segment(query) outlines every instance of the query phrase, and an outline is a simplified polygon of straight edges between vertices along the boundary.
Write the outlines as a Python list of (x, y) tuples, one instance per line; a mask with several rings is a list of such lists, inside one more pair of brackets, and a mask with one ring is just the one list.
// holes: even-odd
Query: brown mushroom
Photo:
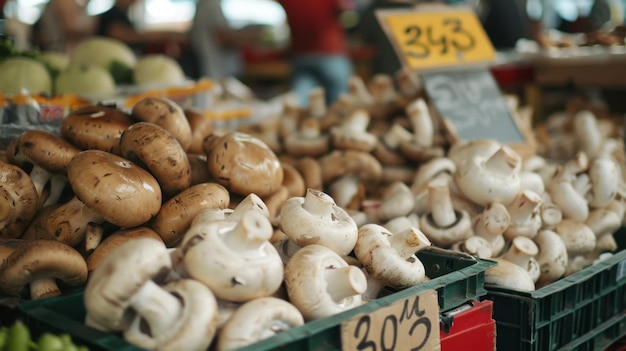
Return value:
[(216, 183), (202, 183), (189, 188), (181, 192), (170, 199), (162, 205), (158, 213), (149, 226), (158, 233), (167, 247), (174, 247), (182, 238), (196, 215), (203, 210), (211, 208), (224, 209), (229, 206), (230, 198), (230, 194), (223, 186)]
[(305, 182), (303, 177), (296, 167), (288, 163), (281, 162), (283, 170), (283, 185), (288, 189), (289, 197), (296, 196), (302, 196), (306, 193), (306, 189)]
[(131, 113), (132, 117), (140, 121), (155, 123), (167, 131), (178, 140), (185, 151), (189, 150), (192, 140), (192, 133), (190, 125), (182, 108), (175, 102), (167, 98), (161, 97), (147, 97), (140, 100), (133, 105)]
[(80, 150), (62, 138), (50, 132), (39, 130), (28, 130), (20, 135), (13, 149), (12, 158), (18, 166), (24, 168), (32, 165), (30, 176), (40, 197), (47, 183), (51, 182), (49, 198), (43, 203), (43, 206), (57, 202), (61, 196), (66, 183), (66, 176), (67, 166), (69, 162)]
[(88, 105), (77, 109), (69, 113), (62, 122), (61, 127), (61, 132), (64, 138), (65, 138), (82, 150), (91, 149), (96, 149), (118, 154), (119, 142), (120, 137), (123, 131), (133, 123), (132, 119), (115, 106), (99, 105)]
[(330, 153), (321, 157), (319, 161), (322, 171), (322, 181), (327, 184), (339, 177), (349, 174), (356, 174), (366, 181), (376, 182), (380, 180), (382, 176), (382, 167), (379, 161), (372, 155), (366, 152), (354, 150), (335, 150)]
[(199, 154), (203, 154), (202, 145), (204, 138), (212, 134), (214, 129), (213, 124), (211, 120), (205, 116), (200, 111), (191, 108), (187, 108), (183, 110), (191, 129), (191, 143), (187, 151), (188, 153)]
[(16, 238), (20, 237), (36, 214), (38, 206), (38, 197), (35, 186), (28, 175), (19, 167), (8, 163), (0, 162), (0, 238)]
[(172, 196), (188, 188), (191, 183), (191, 170), (188, 157), (185, 151), (173, 136), (163, 128), (154, 123), (146, 122), (138, 122), (127, 128), (122, 134), (120, 138), (120, 155), (125, 158), (139, 165), (143, 166), (156, 178), (160, 185), (164, 195), (168, 196)]
[(75, 197), (52, 212), (48, 220), (48, 229), (58, 240), (73, 246), (82, 241), (88, 222), (101, 223), (105, 221), (120, 227), (130, 228), (144, 224), (157, 214), (160, 209), (162, 201), (161, 190), (157, 181), (151, 174), (130, 161), (113, 154), (98, 150), (85, 150), (76, 155), (70, 162), (68, 168), (68, 178), (74, 192)]
[(205, 154), (187, 154), (190, 166), (191, 172), (191, 182), (190, 186), (208, 182), (214, 182), (214, 181), (208, 169), (207, 158)]
[(283, 181), (283, 172), (281, 163), (274, 152), (264, 143), (259, 139), (244, 133), (232, 132), (221, 136), (213, 136), (206, 138), (203, 147), (207, 156), (208, 167), (211, 174), (218, 182), (232, 192), (244, 196), (254, 193), (263, 198), (277, 191)]
[(0, 246), (12, 252), (5, 258), (0, 266), (0, 292), (9, 295), (19, 294), (23, 288), (29, 285), (31, 298), (35, 299), (53, 297), (61, 294), (55, 280), (61, 280), (66, 286), (75, 287), (83, 285), (87, 278), (87, 267), (84, 259), (76, 250), (69, 246), (54, 240), (9, 240), (0, 241)]
[(20, 239), (30, 240), (39, 239), (56, 240), (53, 234), (49, 232), (47, 224), (48, 219), (50, 214), (56, 209), (63, 204), (58, 203), (43, 207), (37, 211), (35, 217), (31, 220), (26, 229)]

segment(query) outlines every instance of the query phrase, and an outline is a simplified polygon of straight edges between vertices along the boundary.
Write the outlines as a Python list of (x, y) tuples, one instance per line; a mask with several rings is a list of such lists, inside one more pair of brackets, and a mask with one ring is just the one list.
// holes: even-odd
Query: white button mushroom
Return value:
[(471, 234), (471, 222), (469, 212), (455, 209), (452, 203), (448, 186), (444, 184), (442, 185), (431, 184), (428, 188), (428, 197), (431, 210), (420, 218), (420, 228), (433, 243), (440, 247), (448, 247), (455, 243), (463, 240)]
[(235, 350), (250, 345), (286, 330), (303, 325), (304, 321), (303, 317), (299, 310), (289, 302), (273, 297), (264, 297), (255, 299), (247, 302), (234, 311), (219, 333), (216, 347), (216, 351), (228, 351)]
[(526, 190), (521, 193), (506, 207), (511, 219), (509, 227), (505, 230), (504, 235), (507, 239), (511, 240), (518, 236), (524, 236), (532, 239), (538, 232), (542, 224), (539, 209), (542, 201), (540, 196), (532, 191)]
[(541, 287), (551, 283), (561, 278), (565, 274), (568, 263), (568, 254), (565, 244), (559, 235), (555, 232), (551, 230), (541, 230), (535, 238), (533, 239), (537, 245), (539, 249), (536, 259), (540, 266), (541, 273), (537, 283), (537, 287)]
[(396, 233), (392, 233), (382, 226), (375, 224), (367, 224), (359, 227), (359, 237), (354, 250), (355, 255), (367, 271), (369, 275), (382, 282), (384, 286), (389, 286), (395, 288), (404, 288), (421, 283), (425, 278), (425, 269), (420, 260), (414, 254), (430, 246), (430, 242), (424, 234), (416, 228), (412, 227)]
[(377, 143), (377, 137), (367, 131), (370, 121), (370, 117), (366, 110), (356, 109), (338, 125), (331, 127), (329, 132), (331, 136), (331, 142), (335, 149), (347, 149), (368, 152), (372, 151), (375, 147)]
[(511, 220), (509, 213), (505, 206), (499, 203), (493, 203), (487, 205), (479, 215), (474, 218), (473, 230), (475, 235), (484, 238), (490, 243), (493, 257), (498, 256), (503, 250), (506, 243), (503, 234), (505, 230), (509, 227)]
[(469, 159), (460, 166), (455, 174), (455, 182), (459, 188), (466, 197), (475, 203), (485, 206), (489, 203), (498, 202), (508, 205), (520, 191), (521, 187), (521, 181), (519, 175), (521, 164), (521, 157), (508, 146), (503, 146), (492, 155), (487, 157), (475, 156), (468, 155)]
[(516, 264), (501, 258), (492, 258), (492, 260), (498, 263), (496, 266), (488, 268), (485, 272), (485, 284), (497, 286), (515, 290), (526, 291), (535, 291), (535, 284), (526, 270)]
[(161, 241), (149, 238), (140, 238), (124, 243), (106, 257), (92, 274), (85, 289), (84, 300), (87, 315), (86, 324), (104, 331), (122, 331), (129, 327), (134, 317), (133, 311), (143, 317), (146, 321), (154, 335), (162, 333), (169, 328), (181, 314), (181, 305), (178, 299), (161, 288), (157, 284), (168, 272), (171, 268), (171, 262), (166, 247)]
[(361, 295), (367, 288), (366, 278), (363, 272), (355, 266), (348, 265), (344, 259), (335, 252), (324, 246), (313, 244), (302, 248), (293, 255), (285, 267), (285, 282), (289, 299), (298, 309), (307, 321), (327, 317), (361, 305), (362, 301)]
[(279, 222), (279, 227), (286, 235), (300, 246), (305, 246), (309, 244), (317, 244), (326, 246), (340, 255), (348, 255), (354, 247), (358, 234), (358, 228), (355, 222), (345, 210), (336, 205), (332, 197), (325, 193), (317, 190), (309, 189), (304, 197), (292, 197), (285, 202), (282, 207)]
[(592, 161), (588, 172), (592, 188), (591, 191), (591, 198), (588, 205), (593, 208), (601, 208), (607, 206), (615, 197), (618, 191), (620, 184), (620, 171), (616, 162), (607, 156), (596, 158)]
[(193, 236), (186, 235), (183, 250), (183, 263), (185, 272), (191, 277), (207, 285), (219, 298), (230, 301), (241, 302), (272, 295), (281, 286), (283, 275), (283, 263), (278, 253), (269, 241), (273, 233), (273, 229), (267, 217), (258, 211), (251, 210), (244, 213), (240, 221), (216, 221), (193, 227), (189, 230), (204, 232), (196, 241)]
[(539, 279), (540, 273), (540, 266), (535, 257), (539, 252), (539, 248), (532, 239), (524, 236), (518, 236), (513, 239), (510, 248), (500, 257), (514, 263), (528, 271), (530, 278), (535, 282)]
[[(132, 344), (147, 349), (155, 349), (161, 351), (178, 351), (182, 350), (197, 351), (203, 351), (207, 349), (213, 340), (216, 333), (218, 321), (218, 309), (216, 299), (211, 290), (201, 283), (191, 279), (183, 279), (166, 284), (161, 288), (173, 297), (181, 308), (178, 316), (163, 315), (164, 322), (169, 324), (169, 328), (163, 330), (158, 333), (150, 328), (150, 323), (146, 329), (147, 320), (139, 313), (133, 319), (128, 329), (124, 330), (123, 334), (125, 339)], [(175, 317), (167, 322), (166, 318)]]

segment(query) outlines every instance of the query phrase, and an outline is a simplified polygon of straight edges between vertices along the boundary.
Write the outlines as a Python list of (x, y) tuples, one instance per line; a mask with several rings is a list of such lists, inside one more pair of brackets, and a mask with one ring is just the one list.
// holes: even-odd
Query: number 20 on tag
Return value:
[(368, 314), (360, 314), (343, 323), (341, 329), (342, 351), (389, 351), (396, 350), (419, 351), (429, 351), (440, 350), (439, 323), (439, 308), (437, 298), (437, 292), (433, 290), (427, 290), (419, 294), (397, 301), (388, 306), (380, 308)]
[(407, 10), (403, 11), (393, 10), (377, 10), (377, 16), (389, 39), (393, 43), (397, 53), (405, 66), (415, 70), (436, 68), (474, 63), (487, 62), (495, 58), (495, 51), (482, 26), (475, 14), (470, 9), (449, 7), (444, 10), (432, 11)]

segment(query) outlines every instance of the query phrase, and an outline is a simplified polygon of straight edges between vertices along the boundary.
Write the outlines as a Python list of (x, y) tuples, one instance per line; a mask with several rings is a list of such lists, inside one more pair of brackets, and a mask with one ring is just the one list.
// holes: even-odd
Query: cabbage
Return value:
[(183, 71), (177, 61), (167, 56), (160, 54), (151, 54), (140, 58), (135, 67), (134, 72), (134, 82), (139, 85), (162, 84), (175, 84), (185, 82), (185, 76)]
[(55, 92), (58, 94), (75, 94), (84, 96), (89, 95), (114, 92), (116, 85), (110, 73), (100, 66), (83, 64), (79, 65), (72, 65), (67, 69), (59, 74), (55, 82)]
[(28, 92), (32, 94), (45, 94), (50, 95), (52, 90), (52, 80), (49, 72), (43, 63), (32, 58), (20, 57), (14, 57), (6, 59), (0, 63), (0, 92), (7, 94), (18, 94), (22, 92)]

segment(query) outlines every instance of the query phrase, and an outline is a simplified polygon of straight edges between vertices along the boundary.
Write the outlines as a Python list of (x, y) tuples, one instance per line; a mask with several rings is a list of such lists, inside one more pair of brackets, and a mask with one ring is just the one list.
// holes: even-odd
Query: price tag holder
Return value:
[(341, 324), (341, 331), (342, 351), (385, 351), (398, 350), (423, 351), (440, 350), (439, 315), (439, 308), (436, 290), (427, 290), (419, 294), (397, 301), (390, 305), (378, 309), (368, 314), (360, 314)]
[(475, 14), (470, 8), (458, 6), (422, 5), (408, 10), (377, 10), (376, 13), (379, 23), (394, 47), (403, 66), (415, 70), (422, 70), (449, 67), (461, 65), (487, 63), (495, 59), (495, 51), (482, 25)]

